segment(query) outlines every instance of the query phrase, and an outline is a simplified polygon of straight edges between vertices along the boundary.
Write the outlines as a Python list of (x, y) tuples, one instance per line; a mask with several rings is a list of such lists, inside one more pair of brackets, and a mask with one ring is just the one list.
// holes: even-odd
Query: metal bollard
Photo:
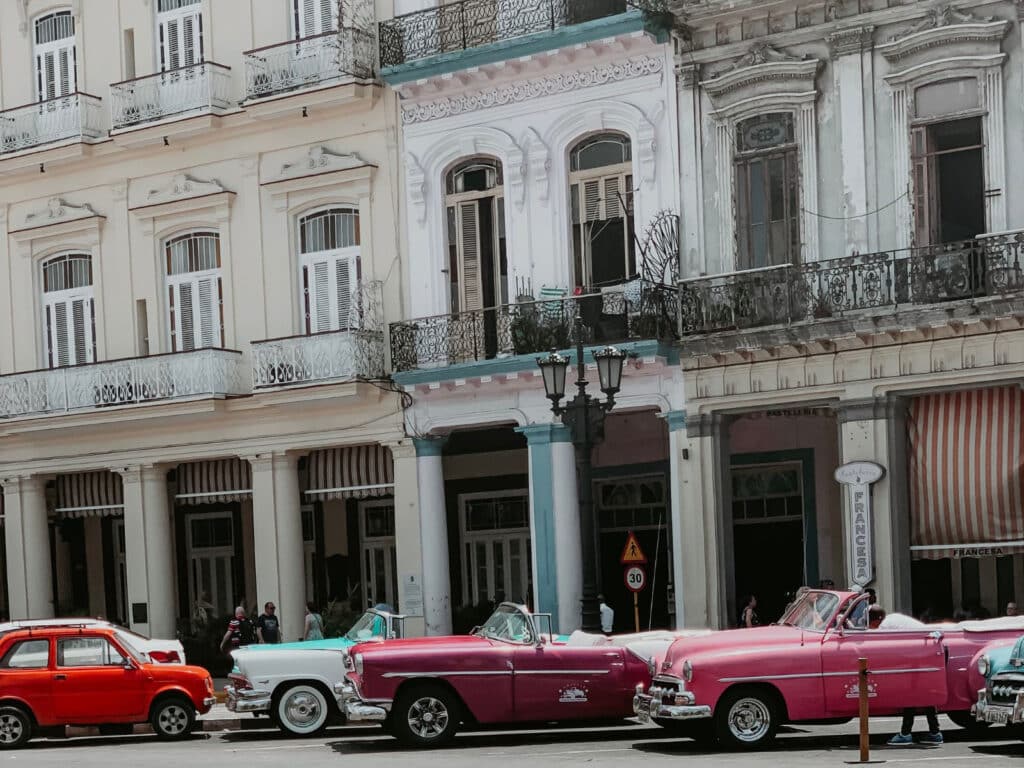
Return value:
[(866, 658), (858, 658), (859, 721), (860, 729), (859, 735), (860, 749), (860, 761), (864, 763), (869, 762), (869, 728), (868, 719), (869, 713), (868, 682), (868, 662)]

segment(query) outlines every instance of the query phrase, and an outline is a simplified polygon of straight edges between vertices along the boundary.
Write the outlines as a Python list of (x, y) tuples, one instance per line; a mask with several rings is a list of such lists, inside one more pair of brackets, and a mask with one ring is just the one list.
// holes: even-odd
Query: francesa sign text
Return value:
[(857, 461), (840, 466), (835, 472), (835, 480), (848, 488), (849, 510), (850, 517), (847, 532), (847, 553), (848, 573), (851, 584), (863, 587), (872, 581), (874, 575), (871, 497), (871, 484), (878, 481), (884, 474), (883, 468), (873, 462)]

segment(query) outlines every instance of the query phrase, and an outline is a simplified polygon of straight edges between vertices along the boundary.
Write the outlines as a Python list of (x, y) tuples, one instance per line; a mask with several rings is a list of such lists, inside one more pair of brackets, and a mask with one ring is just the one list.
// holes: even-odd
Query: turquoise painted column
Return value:
[(533, 543), (534, 602), (536, 611), (551, 614), (553, 627), (565, 634), (580, 627), (580, 604), (582, 588), (581, 549), (574, 449), (568, 429), (560, 424), (535, 424), (516, 429), (526, 436), (529, 448), (531, 538)]
[(416, 454), (422, 561), (423, 612), (426, 635), (446, 635), (452, 632), (452, 624), (450, 597), (450, 559), (448, 545), (447, 520), (442, 451), (446, 439), (429, 439), (413, 438)]

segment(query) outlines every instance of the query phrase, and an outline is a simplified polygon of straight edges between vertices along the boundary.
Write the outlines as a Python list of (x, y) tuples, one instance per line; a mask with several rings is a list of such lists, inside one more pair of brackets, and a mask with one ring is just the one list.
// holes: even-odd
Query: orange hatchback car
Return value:
[(21, 747), (42, 730), (64, 725), (99, 726), (111, 733), (129, 731), (131, 724), (149, 722), (158, 736), (165, 739), (183, 738), (190, 733), (197, 714), (207, 713), (215, 701), (213, 680), (205, 668), (183, 665), (153, 664), (129, 643), (132, 636), (113, 627), (65, 624), (17, 629), (0, 634), (0, 748)]

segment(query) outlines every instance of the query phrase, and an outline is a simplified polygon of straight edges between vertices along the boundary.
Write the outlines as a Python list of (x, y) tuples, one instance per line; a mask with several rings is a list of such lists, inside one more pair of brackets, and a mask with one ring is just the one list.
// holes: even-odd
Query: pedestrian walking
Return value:
[(307, 602), (304, 626), (304, 640), (320, 640), (324, 638), (324, 627), (322, 615), (317, 613), (312, 602)]
[(256, 632), (258, 640), (260, 644), (275, 644), (281, 642), (281, 629), (279, 621), (276, 615), (276, 607), (273, 602), (266, 602), (264, 612), (256, 621)]
[(255, 634), (252, 622), (246, 615), (245, 610), (241, 605), (235, 608), (234, 617), (229, 621), (227, 630), (220, 644), (221, 652), (228, 652), (253, 643), (255, 639)]
[(739, 622), (739, 628), (751, 628), (759, 625), (759, 620), (756, 612), (757, 600), (755, 595), (748, 595), (743, 599)]
[(609, 635), (613, 632), (614, 620), (614, 610), (606, 604), (603, 594), (598, 595), (600, 618), (602, 630), (605, 635)]
[[(888, 742), (888, 746), (909, 746), (915, 744), (912, 733), (914, 720), (918, 710), (912, 709), (904, 709), (902, 725), (899, 733), (890, 738)], [(928, 746), (941, 746), (944, 741), (939, 725), (936, 712), (932, 706), (919, 711), (924, 713), (927, 720), (928, 732), (920, 737), (919, 743)]]
[(1005, 616), (1017, 616), (1019, 611), (1015, 602), (1012, 601), (1007, 603), (1005, 610)]

